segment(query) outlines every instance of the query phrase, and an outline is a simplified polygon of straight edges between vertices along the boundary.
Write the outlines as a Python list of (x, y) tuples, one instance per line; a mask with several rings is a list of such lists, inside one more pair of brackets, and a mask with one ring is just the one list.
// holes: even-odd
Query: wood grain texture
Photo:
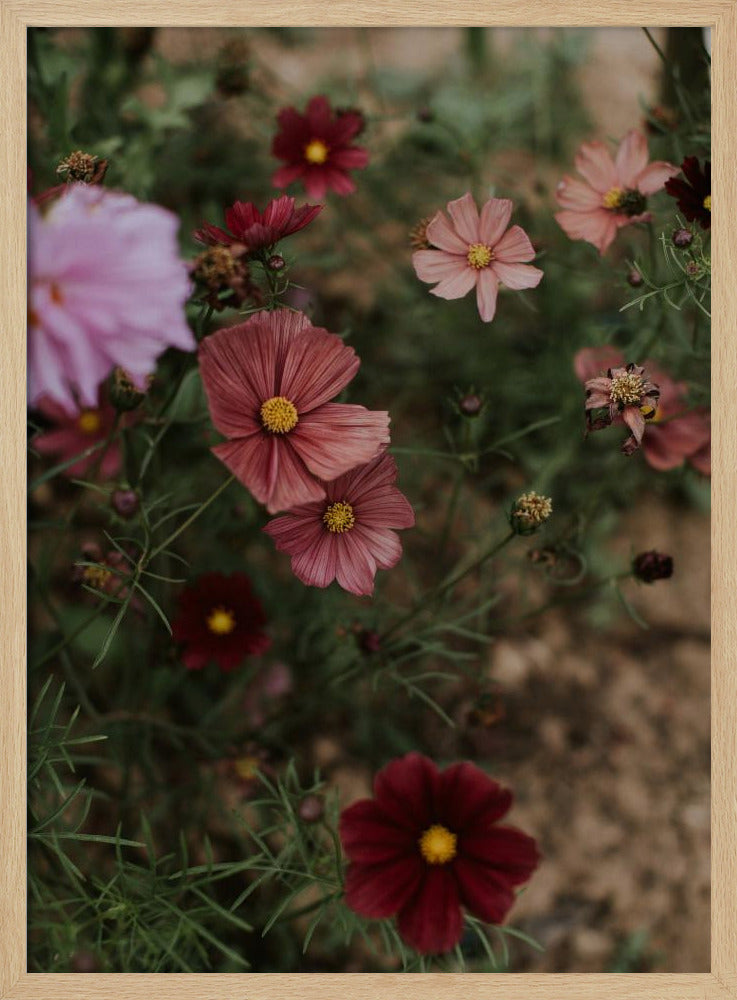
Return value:
[[(0, 609), (0, 998), (11, 1000), (225, 1000), (364, 1000), (401, 995), (404, 1000), (508, 998), (558, 1000), (707, 1000), (737, 996), (737, 620), (734, 609), (737, 586), (737, 523), (734, 508), (737, 436), (730, 389), (737, 372), (737, 243), (731, 232), (737, 209), (737, 0), (624, 0), (592, 3), (521, 0), (495, 3), (464, 0), (365, 0), (359, 6), (346, 0), (304, 0), (290, 5), (257, 0), (246, 3), (181, 0), (175, 7), (159, 0), (119, 0), (113, 5), (101, 0), (0, 0), (0, 103), (4, 140), (0, 145), (0, 215), (2, 258), (0, 269), (0, 453), (3, 473), (0, 490), (0, 548), (5, 589)], [(713, 192), (716, 204), (712, 229), (714, 295), (712, 404), (713, 450), (712, 594), (713, 654), (712, 974), (702, 975), (302, 975), (139, 975), (95, 976), (26, 975), (25, 970), (25, 439), (25, 30), (27, 25), (175, 25), (179, 26), (290, 25), (507, 25), (511, 26), (614, 25), (713, 25)]]

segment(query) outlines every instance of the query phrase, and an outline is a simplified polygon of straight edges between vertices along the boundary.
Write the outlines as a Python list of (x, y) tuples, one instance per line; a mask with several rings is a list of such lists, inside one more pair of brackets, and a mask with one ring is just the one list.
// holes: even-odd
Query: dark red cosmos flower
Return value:
[(514, 901), (513, 887), (528, 880), (540, 860), (535, 840), (514, 828), (494, 825), (511, 807), (512, 795), (470, 762), (457, 763), (440, 772), (432, 761), (416, 752), (392, 761), (374, 777), (374, 800), (361, 800), (343, 811), (339, 825), (343, 848), (350, 861), (346, 876), (345, 901), (352, 910), (368, 918), (385, 918), (397, 914), (399, 932), (405, 941), (423, 955), (451, 950), (462, 937), (462, 906), (487, 923), (501, 924)]
[(252, 202), (237, 201), (224, 211), (227, 230), (205, 222), (202, 228), (194, 232), (194, 238), (205, 245), (226, 245), (241, 244), (249, 254), (270, 247), (280, 240), (306, 227), (322, 209), (323, 205), (304, 205), (295, 209), (295, 198), (284, 195), (271, 200), (262, 214)]
[(179, 598), (179, 615), (172, 623), (173, 638), (184, 645), (183, 661), (188, 670), (201, 669), (211, 660), (215, 660), (223, 671), (230, 671), (237, 667), (246, 656), (261, 654), (269, 648), (271, 640), (263, 631), (266, 621), (264, 610), (254, 594), (248, 577), (241, 573), (234, 573), (229, 576), (216, 572), (200, 575), (194, 586), (184, 589)]
[(364, 148), (351, 145), (351, 140), (361, 132), (364, 126), (363, 116), (357, 111), (333, 111), (326, 97), (317, 95), (310, 100), (303, 115), (293, 107), (283, 108), (278, 115), (279, 131), (273, 140), (272, 153), (287, 164), (274, 173), (272, 181), (275, 187), (282, 188), (299, 179), (303, 181), (308, 197), (321, 200), (329, 188), (342, 196), (355, 191), (355, 184), (348, 174), (349, 170), (365, 168), (368, 163), (368, 152)]
[(680, 168), (686, 180), (679, 177), (671, 178), (665, 182), (665, 191), (672, 197), (676, 199), (678, 206), (685, 217), (690, 221), (698, 221), (704, 230), (709, 229), (711, 220), (711, 174), (710, 161), (705, 161), (702, 169), (698, 160), (695, 156), (688, 156), (684, 160)]

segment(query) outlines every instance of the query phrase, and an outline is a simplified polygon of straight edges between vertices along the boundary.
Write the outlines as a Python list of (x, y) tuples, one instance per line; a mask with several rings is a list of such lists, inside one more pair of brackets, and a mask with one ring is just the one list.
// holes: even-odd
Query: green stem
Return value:
[(153, 558), (163, 551), (191, 525), (232, 483), (236, 479), (235, 475), (231, 474), (197, 509), (192, 515), (188, 518), (160, 544), (148, 554), (144, 554), (141, 561), (144, 566), (151, 562)]

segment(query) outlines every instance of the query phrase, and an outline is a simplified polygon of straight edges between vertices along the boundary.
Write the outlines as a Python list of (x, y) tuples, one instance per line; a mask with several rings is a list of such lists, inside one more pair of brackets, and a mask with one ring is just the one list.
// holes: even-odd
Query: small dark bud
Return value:
[(626, 278), (627, 282), (631, 287), (636, 288), (640, 287), (644, 281), (642, 274), (636, 268), (632, 268), (628, 273)]
[(285, 261), (283, 257), (279, 254), (275, 254), (268, 258), (268, 265), (271, 270), (278, 271), (282, 270), (285, 266)]
[(683, 228), (679, 228), (673, 232), (672, 237), (673, 244), (679, 249), (683, 249), (689, 247), (693, 241), (693, 234), (689, 229)]
[(470, 394), (460, 399), (458, 406), (461, 413), (466, 416), (471, 417), (477, 417), (483, 408), (483, 401), (479, 395), (475, 394)]
[(100, 971), (100, 965), (97, 958), (91, 951), (85, 950), (81, 950), (72, 954), (70, 962), (71, 971), (78, 974), (87, 973), (95, 973)]
[(360, 645), (363, 651), (369, 654), (380, 652), (381, 644), (380, 637), (377, 631), (371, 630), (364, 630), (360, 637)]
[(639, 554), (633, 561), (632, 567), (635, 577), (646, 583), (652, 583), (658, 580), (671, 578), (673, 571), (673, 560), (671, 556), (653, 550)]
[(301, 802), (298, 808), (298, 815), (305, 823), (314, 823), (320, 820), (324, 813), (324, 803), (322, 798), (316, 795), (307, 795)]
[(140, 504), (139, 498), (136, 492), (130, 489), (120, 489), (113, 491), (111, 499), (112, 507), (119, 516), (127, 519), (133, 517), (138, 511)]
[(422, 123), (432, 123), (435, 119), (435, 113), (428, 107), (422, 107), (417, 112), (417, 120)]

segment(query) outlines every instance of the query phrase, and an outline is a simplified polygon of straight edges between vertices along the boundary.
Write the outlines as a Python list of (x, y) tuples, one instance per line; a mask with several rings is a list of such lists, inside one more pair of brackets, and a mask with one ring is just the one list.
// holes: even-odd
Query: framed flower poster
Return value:
[(726, 497), (734, 466), (726, 383), (734, 369), (734, 251), (725, 222), (735, 201), (735, 3), (646, 3), (583, 12), (570, 5), (365, 5), (271, 11), (268, 6), (131, 4), (112, 11), (91, 0), (67, 8), (3, 1), (5, 302), (2, 350), (6, 599), (2, 602), (4, 699), (0, 997), (15, 998), (362, 996), (401, 989), (415, 997), (510, 994), (689, 998), (736, 993), (734, 769), (737, 693), (731, 653), (733, 530)]

